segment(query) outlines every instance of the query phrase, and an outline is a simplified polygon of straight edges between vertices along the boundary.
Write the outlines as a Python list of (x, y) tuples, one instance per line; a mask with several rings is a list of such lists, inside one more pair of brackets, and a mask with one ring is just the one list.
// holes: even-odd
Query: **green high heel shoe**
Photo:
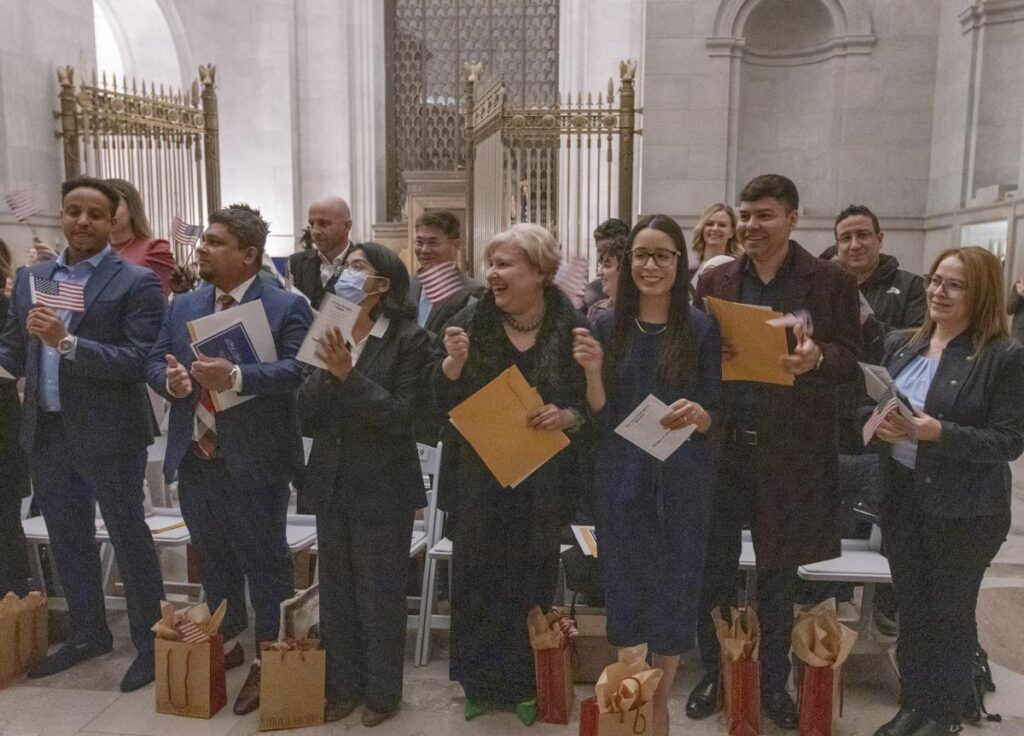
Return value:
[(486, 713), (489, 709), (487, 705), (481, 701), (472, 699), (467, 697), (465, 708), (465, 720), (470, 721)]
[(532, 726), (536, 721), (538, 717), (538, 710), (537, 701), (535, 698), (515, 705), (515, 713), (521, 722), (527, 726)]

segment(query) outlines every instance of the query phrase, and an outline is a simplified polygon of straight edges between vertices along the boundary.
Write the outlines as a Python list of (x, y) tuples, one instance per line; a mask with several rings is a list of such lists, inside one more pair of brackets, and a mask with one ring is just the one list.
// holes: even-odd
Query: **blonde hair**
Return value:
[(496, 248), (503, 245), (513, 245), (522, 251), (530, 265), (542, 275), (544, 287), (551, 284), (559, 266), (561, 258), (559, 244), (548, 230), (538, 225), (529, 223), (517, 223), (507, 230), (496, 234), (484, 249), (483, 256), (487, 261)]
[[(942, 262), (949, 257), (955, 257), (964, 265), (966, 288), (965, 296), (974, 350), (977, 354), (991, 341), (1008, 335), (1007, 317), (1002, 280), (1002, 267), (998, 258), (988, 250), (977, 246), (970, 246), (961, 248), (949, 248), (941, 252), (934, 261), (928, 273), (933, 274)], [(936, 326), (927, 309), (923, 323), (913, 336), (912, 343), (927, 342)]]
[(720, 212), (724, 212), (730, 221), (733, 232), (726, 244), (725, 255), (736, 257), (742, 255), (743, 251), (736, 234), (737, 218), (735, 211), (727, 204), (720, 202), (711, 205), (704, 212), (694, 230), (691, 242), (691, 250), (699, 256), (702, 262), (704, 258), (705, 245), (703, 232), (708, 220), (712, 216)]

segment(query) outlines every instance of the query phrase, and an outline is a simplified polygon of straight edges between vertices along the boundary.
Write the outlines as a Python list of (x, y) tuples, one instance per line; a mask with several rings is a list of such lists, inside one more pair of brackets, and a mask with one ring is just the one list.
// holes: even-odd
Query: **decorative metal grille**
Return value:
[(455, 170), (464, 167), (466, 149), (463, 140), (465, 97), (462, 70), (466, 62), (481, 62), (491, 78), (504, 80), (510, 103), (521, 106), (551, 104), (558, 99), (558, 0), (387, 0), (386, 12), (387, 116), (387, 196), (389, 220), (400, 219), (405, 201), (401, 172), (407, 170)]

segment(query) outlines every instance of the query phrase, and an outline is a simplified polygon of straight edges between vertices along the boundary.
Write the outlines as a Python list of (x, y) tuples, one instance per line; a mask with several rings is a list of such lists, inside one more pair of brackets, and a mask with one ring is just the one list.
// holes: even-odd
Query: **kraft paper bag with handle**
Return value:
[(176, 612), (168, 602), (161, 602), (161, 619), (151, 628), (157, 635), (155, 643), (155, 678), (156, 710), (160, 713), (201, 718), (212, 718), (227, 702), (223, 641), (219, 628), (226, 612), (226, 601), (222, 601), (216, 612), (211, 615), (205, 602)]
[(831, 736), (835, 707), (838, 702), (841, 716), (842, 698), (841, 686), (843, 664), (849, 656), (857, 638), (857, 633), (839, 622), (835, 599), (830, 599), (799, 613), (792, 634), (793, 650), (797, 665), (796, 670), (798, 682), (798, 704), (800, 720), (800, 736)]
[(712, 617), (720, 646), (722, 659), (721, 670), (725, 717), (729, 736), (755, 736), (760, 733), (760, 670), (759, 653), (760, 633), (758, 619), (753, 609), (731, 609), (730, 619), (726, 622), (717, 607), (712, 610)]
[(315, 638), (262, 643), (261, 651), (260, 730), (273, 730), (322, 725), (324, 721), (326, 653)]
[(595, 687), (595, 696), (581, 703), (580, 736), (646, 736), (653, 733), (653, 698), (663, 673), (660, 668), (650, 668), (646, 663), (647, 648), (645, 644), (619, 650), (619, 661), (606, 667)]
[(531, 646), (534, 651), (535, 675), (539, 721), (563, 725), (568, 724), (574, 698), (572, 656), (576, 630), (574, 621), (554, 609), (545, 615), (539, 607), (535, 607), (529, 612), (527, 621)]
[(27, 673), (29, 669), (46, 656), (48, 645), (48, 625), (47, 604), (45, 596), (37, 592), (32, 592), (20, 599), (16, 594), (9, 592), (0, 601), (0, 688), (4, 688)]

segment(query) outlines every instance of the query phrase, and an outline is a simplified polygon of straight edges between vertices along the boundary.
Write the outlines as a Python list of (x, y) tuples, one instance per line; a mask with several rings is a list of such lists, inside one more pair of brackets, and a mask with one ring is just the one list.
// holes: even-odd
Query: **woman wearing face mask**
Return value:
[(171, 294), (171, 278), (177, 267), (168, 241), (156, 238), (146, 216), (140, 193), (131, 183), (123, 179), (107, 179), (106, 181), (122, 196), (115, 217), (115, 223), (111, 231), (110, 240), (114, 251), (125, 261), (148, 268), (156, 274), (161, 282), (165, 297)]
[(555, 593), (559, 555), (559, 530), (575, 511), (577, 432), (583, 427), (586, 414), (583, 371), (572, 360), (572, 330), (586, 322), (552, 282), (559, 264), (559, 246), (547, 230), (532, 224), (518, 224), (494, 237), (484, 250), (489, 290), (477, 303), (460, 311), (446, 326), (430, 372), (431, 395), (437, 407), (446, 413), (511, 366), (517, 366), (545, 403), (528, 414), (528, 426), (538, 432), (566, 431), (573, 442), (513, 489), (501, 486), (469, 444), (456, 432), (447, 430), (443, 438), (446, 469), (442, 471), (442, 506), (452, 518), (451, 678), (461, 683), (466, 695), (465, 717), (469, 721), (491, 708), (512, 708), (528, 726), (537, 718), (533, 660), (525, 622), (532, 607), (550, 608)]
[[(694, 287), (709, 262), (719, 256), (738, 257), (743, 251), (736, 234), (737, 217), (733, 208), (724, 203), (715, 203), (706, 209), (693, 232), (692, 241), (692, 254), (690, 264), (690, 271)], [(722, 261), (718, 258), (713, 265), (717, 265)]]
[(958, 733), (971, 683), (971, 666), (977, 640), (975, 609), (983, 574), (1005, 539), (1011, 523), (1011, 475), (1009, 464), (1024, 451), (1024, 347), (1008, 336), (1000, 263), (992, 253), (977, 246), (942, 251), (926, 279), (927, 311), (923, 325), (915, 331), (895, 332), (887, 338), (883, 363), (915, 412), (911, 419), (891, 410), (876, 430), (876, 436), (889, 446), (881, 466), (887, 488), (882, 511), (882, 527), (900, 619), (897, 659), (901, 678), (900, 711), (876, 732), (876, 736), (935, 736)]
[(336, 284), (336, 293), (361, 307), (349, 344), (337, 329), (325, 336), (317, 352), (328, 367), (308, 374), (297, 395), (307, 433), (312, 433), (313, 443), (303, 488), (315, 507), (319, 542), (321, 635), (327, 654), (327, 721), (339, 720), (363, 704), (362, 724), (374, 727), (397, 712), (401, 699), (405, 643), (408, 554), (415, 510), (427, 504), (413, 432), (411, 411), (416, 402), (420, 376), (429, 353), (427, 333), (416, 324), (416, 308), (409, 299), (409, 275), (403, 263), (390, 249), (373, 242), (354, 247)]
[[(577, 328), (573, 356), (586, 373), (588, 402), (598, 430), (594, 502), (608, 620), (608, 642), (621, 648), (647, 642), (655, 665), (665, 673), (654, 696), (654, 735), (665, 736), (669, 733), (668, 701), (681, 654), (693, 647), (711, 505), (712, 455), (707, 437), (721, 392), (719, 331), (712, 319), (689, 305), (684, 235), (676, 222), (665, 214), (641, 217), (631, 233), (620, 276), (615, 311), (598, 319), (593, 333)], [(695, 429), (689, 439), (663, 462), (617, 434), (614, 429), (651, 394), (668, 406), (659, 424), (668, 430)]]

